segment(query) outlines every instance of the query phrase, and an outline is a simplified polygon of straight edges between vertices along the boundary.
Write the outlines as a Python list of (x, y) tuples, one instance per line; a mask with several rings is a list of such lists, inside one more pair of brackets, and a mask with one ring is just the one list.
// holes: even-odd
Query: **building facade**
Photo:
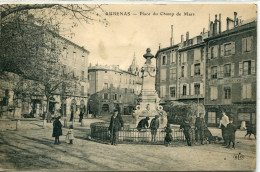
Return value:
[(205, 105), (207, 113), (206, 118), (209, 125), (217, 125), (221, 116), (221, 111), (225, 111), (231, 117), (233, 117), (235, 124), (240, 125), (243, 120), (247, 124), (256, 124), (256, 70), (257, 48), (256, 21), (248, 22), (244, 24), (239, 21), (236, 17), (237, 13), (234, 13), (234, 19), (227, 18), (227, 30), (223, 32), (219, 31), (212, 27), (210, 31), (211, 35), (205, 41), (207, 45), (208, 58), (207, 59), (207, 71), (206, 90)]
[(237, 13), (234, 13), (234, 19), (227, 18), (227, 30), (222, 32), (221, 14), (215, 16), (215, 20), (209, 22), (209, 31), (205, 33), (205, 29), (196, 37), (189, 39), (189, 34), (187, 31), (185, 42), (182, 34), (181, 37), (181, 43), (165, 48), (159, 49), (156, 55), (156, 66), (157, 70), (156, 81), (156, 88), (161, 100), (161, 104), (165, 104), (177, 102), (188, 103), (192, 102), (200, 104), (205, 108), (205, 119), (209, 126), (218, 126), (221, 115), (221, 111), (225, 111), (229, 116), (234, 118), (234, 123), (240, 126), (241, 122), (249, 124), (256, 124), (256, 65), (257, 49), (256, 21), (242, 21), (237, 18)]
[(137, 104), (138, 96), (141, 92), (141, 79), (139, 76), (141, 72), (137, 66), (135, 56), (131, 65), (128, 71), (120, 70), (118, 65), (110, 66), (100, 66), (98, 65), (89, 67), (89, 90), (90, 100), (89, 98), (90, 111), (95, 115), (99, 115), (110, 114), (115, 108), (119, 108), (122, 114), (127, 115), (133, 113), (134, 108)]
[[(52, 67), (46, 65), (46, 69), (49, 68), (55, 67), (57, 72), (53, 74), (50, 78), (61, 78), (60, 83), (62, 84), (57, 84), (57, 88), (54, 89), (48, 101), (47, 98), (42, 91), (35, 89), (35, 91), (29, 93), (27, 88), (34, 86), (41, 88), (45, 88), (43, 83), (32, 79), (24, 78), (18, 73), (7, 72), (11, 80), (2, 79), (0, 86), (1, 97), (0, 101), (1, 107), (1, 117), (5, 118), (9, 118), (13, 117), (18, 118), (22, 117), (31, 113), (34, 117), (38, 117), (42, 115), (47, 111), (54, 115), (70, 116), (71, 112), (77, 117), (82, 109), (87, 107), (88, 95), (87, 97), (88, 83), (88, 59), (89, 51), (82, 47), (53, 32), (43, 29), (36, 39), (45, 40), (45, 47), (50, 46), (41, 52), (42, 54), (47, 56), (48, 48), (55, 46), (55, 52), (59, 52), (56, 59), (57, 60)], [(65, 89), (63, 81), (66, 81), (67, 85)], [(19, 92), (17, 92), (18, 84), (20, 85)], [(50, 58), (46, 58), (46, 60), (52, 59)], [(40, 72), (38, 76), (41, 76)], [(38, 31), (38, 26), (36, 26)]]

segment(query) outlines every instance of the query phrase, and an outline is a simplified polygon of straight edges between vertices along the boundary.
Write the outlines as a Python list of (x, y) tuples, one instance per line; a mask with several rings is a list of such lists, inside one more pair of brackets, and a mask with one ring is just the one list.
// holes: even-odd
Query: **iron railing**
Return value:
[[(166, 133), (164, 129), (158, 129), (156, 135), (155, 142), (150, 139), (152, 139), (151, 130), (149, 129), (143, 129), (139, 131), (135, 128), (131, 128), (128, 126), (124, 126), (122, 130), (119, 133), (118, 143), (122, 143), (145, 144), (164, 144)], [(104, 123), (94, 123), (90, 125), (91, 129), (91, 138), (102, 142), (108, 143), (110, 139), (110, 134), (108, 128), (108, 124)], [(173, 128), (172, 129), (172, 133), (173, 143), (184, 142), (185, 140), (183, 129)], [(190, 133), (190, 137), (192, 142), (194, 142), (195, 138), (195, 130), (191, 128)]]

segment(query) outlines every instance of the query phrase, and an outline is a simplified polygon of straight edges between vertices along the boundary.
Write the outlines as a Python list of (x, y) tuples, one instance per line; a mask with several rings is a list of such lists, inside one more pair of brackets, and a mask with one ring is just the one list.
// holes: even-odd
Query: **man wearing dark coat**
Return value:
[(188, 146), (191, 146), (190, 133), (191, 128), (190, 121), (189, 122), (188, 118), (185, 118), (180, 126), (180, 129), (185, 129), (183, 130), (185, 137), (185, 138), (187, 142)]
[(231, 146), (231, 141), (233, 144), (232, 148), (235, 148), (235, 137), (236, 127), (233, 123), (233, 120), (231, 119), (228, 121), (230, 122), (227, 126), (226, 133), (227, 131), (228, 140), (228, 144), (227, 148), (230, 148)]
[(118, 109), (116, 109), (115, 108), (114, 113), (111, 118), (109, 127), (110, 137), (110, 141), (111, 145), (117, 145), (118, 138), (119, 136), (119, 132), (123, 126), (123, 121)]
[(138, 123), (137, 127), (138, 131), (141, 131), (141, 129), (148, 128), (149, 127), (149, 123), (148, 122), (150, 118), (148, 117), (147, 117), (143, 119)]
[(197, 143), (200, 138), (201, 144), (205, 144), (203, 143), (204, 139), (204, 134), (205, 136), (204, 132), (206, 125), (204, 120), (203, 115), (204, 114), (200, 113), (199, 117), (196, 118), (195, 125), (195, 131), (196, 141)]
[(62, 125), (59, 119), (62, 117), (58, 116), (53, 123), (53, 130), (52, 137), (55, 137), (55, 143), (53, 144), (60, 144), (59, 137), (60, 136), (62, 135)]
[(152, 138), (151, 141), (154, 142), (156, 141), (157, 130), (159, 127), (159, 115), (155, 115), (155, 118), (153, 118), (150, 124)]

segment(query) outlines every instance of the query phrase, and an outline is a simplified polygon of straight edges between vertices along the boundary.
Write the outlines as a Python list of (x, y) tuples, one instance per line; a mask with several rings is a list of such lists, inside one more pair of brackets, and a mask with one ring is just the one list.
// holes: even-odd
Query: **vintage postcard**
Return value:
[(43, 170), (54, 171), (60, 170), (81, 171), (235, 171), (249, 171), (256, 170), (256, 139), (257, 117), (256, 113), (257, 71), (257, 5), (252, 3), (208, 3), (120, 4), (56, 4), (52, 3), (22, 4), (0, 3), (0, 170), (5, 171)]

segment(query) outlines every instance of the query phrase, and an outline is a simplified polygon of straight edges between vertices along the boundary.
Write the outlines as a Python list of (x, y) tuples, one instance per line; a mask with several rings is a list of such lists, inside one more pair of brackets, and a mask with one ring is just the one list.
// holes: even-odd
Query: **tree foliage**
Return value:
[(75, 89), (70, 88), (77, 88), (77, 79), (73, 78), (72, 73), (68, 73), (64, 71), (64, 67), (62, 61), (62, 55), (65, 45), (60, 36), (66, 34), (69, 36), (73, 35), (72, 29), (82, 23), (90, 23), (96, 21), (108, 24), (102, 14), (104, 12), (101, 5), (56, 4), (15, 4), (13, 5), (5, 4), (0, 6), (1, 23), (0, 28), (0, 77), (3, 77), (6, 72), (18, 74), (21, 79), (14, 86), (13, 90), (15, 94), (20, 94), (21, 91), (25, 92), (23, 83), (30, 83), (30, 88), (26, 90), (27, 95), (38, 94), (45, 95), (47, 99), (47, 106), (50, 98), (55, 94), (62, 91), (71, 94)]

